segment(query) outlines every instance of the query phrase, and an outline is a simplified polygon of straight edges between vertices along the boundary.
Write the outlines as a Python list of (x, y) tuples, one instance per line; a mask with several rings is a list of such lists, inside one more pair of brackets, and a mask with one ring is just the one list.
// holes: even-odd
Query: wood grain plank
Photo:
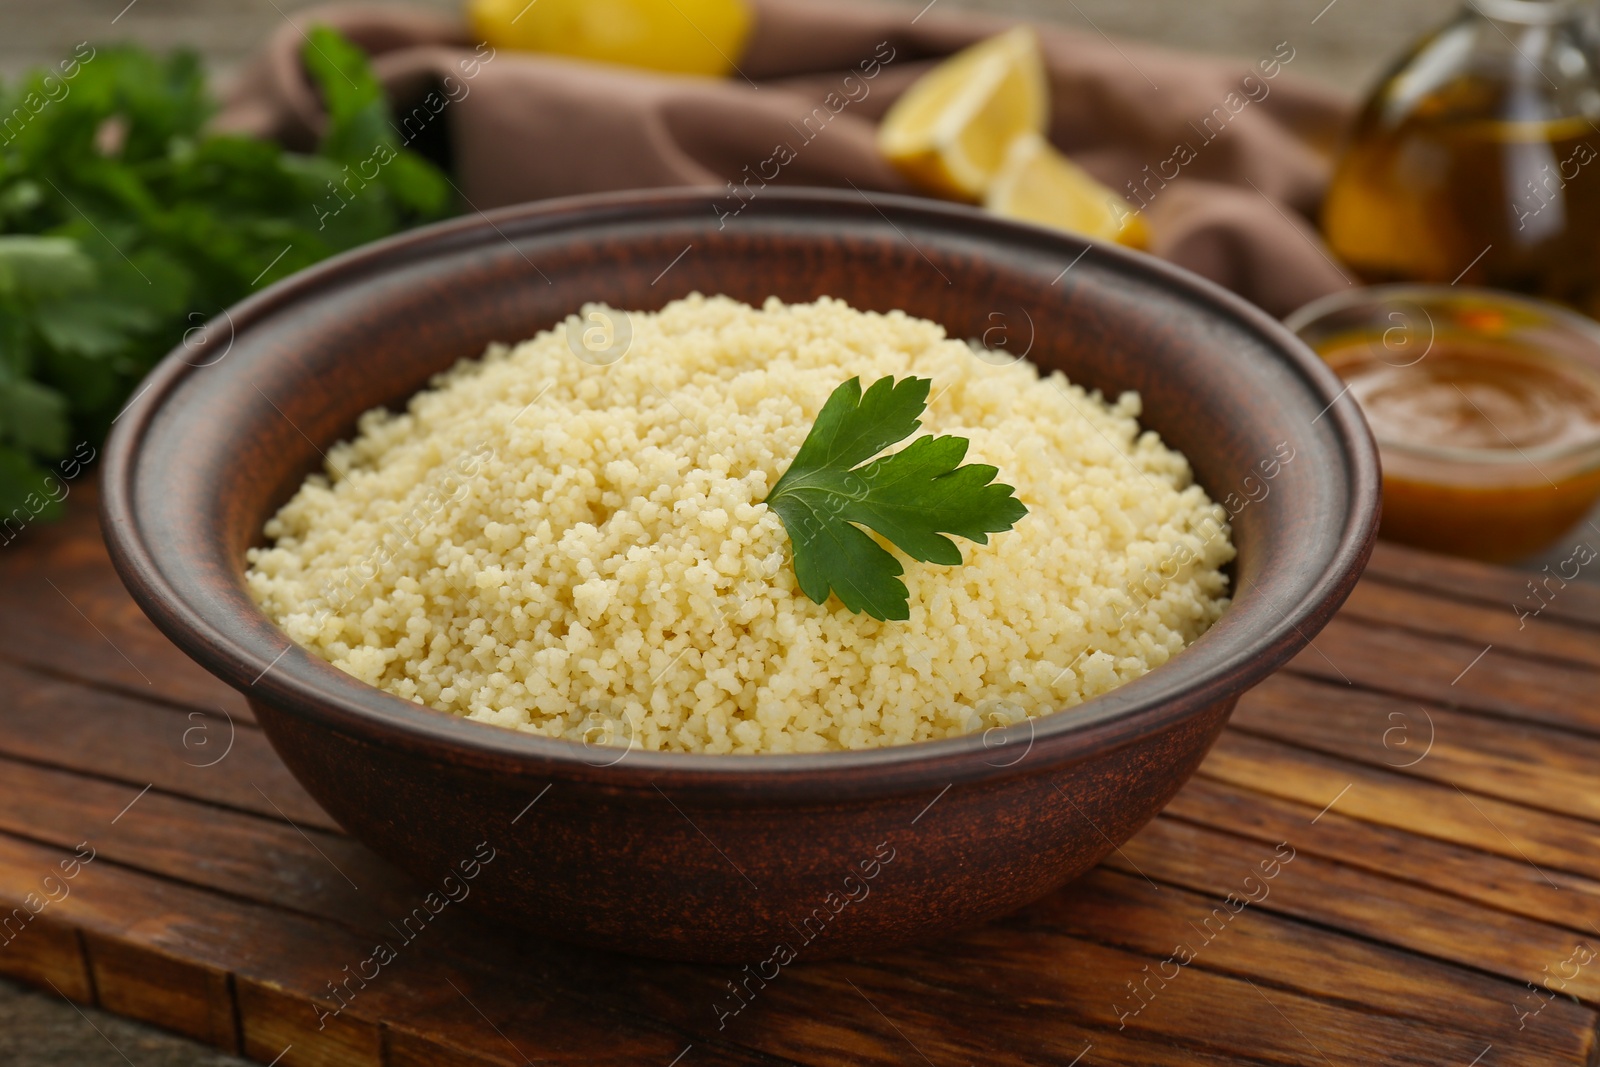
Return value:
[(85, 949), (93, 973), (99, 1006), (113, 1013), (145, 1021), (230, 1052), (238, 1052), (232, 996), (227, 975), (223, 970), (93, 932), (84, 932)]
[(378, 908), (388, 915), (405, 915), (423, 894), (387, 864), (349, 838), (211, 806), (152, 790), (144, 794), (132, 787), (0, 758), (0, 830), (67, 849), (87, 839), (108, 859), (144, 871), (286, 909), (358, 922)]
[[(921, 960), (902, 968), (898, 954), (892, 968), (879, 968), (871, 961), (790, 965), (769, 983), (745, 986), (750, 1003), (719, 1032), (782, 1060), (808, 1064), (883, 1067), (921, 1062), (1000, 1065), (1067, 1064), (1092, 1047), (1083, 1062), (1169, 1067), (1273, 1062), (1236, 1051), (1222, 1053), (1187, 1040), (1158, 1039), (1089, 1025), (1075, 1005), (1036, 998), (1021, 1003), (992, 997), (986, 984), (958, 977), (954, 989), (930, 980)], [(736, 1003), (726, 983), (746, 977), (737, 969), (654, 965), (671, 973), (671, 980), (642, 981), (632, 966), (619, 966), (615, 985), (649, 1002), (652, 1015), (674, 1012), (711, 1021), (710, 1005)], [(1080, 972), (1076, 959), (1059, 959), (1061, 967)], [(1058, 985), (1053, 974), (1046, 980), (1052, 989)], [(974, 973), (965, 963), (959, 974)]]
[[(1337, 1062), (1435, 1064), (1468, 1061), (1484, 1046), (1473, 1033), (1365, 1012), (1246, 979), (1174, 966), (1166, 979), (1155, 973), (1159, 964), (1145, 956), (1043, 933), (1020, 943), (1004, 931), (985, 929), (972, 936), (989, 951), (969, 953), (961, 984), (945, 990), (949, 999), (933, 999), (920, 986), (914, 996), (899, 974), (849, 975), (884, 1013), (908, 1029), (929, 1032), (980, 987), (991, 1000), (983, 1012), (962, 1011), (963, 1021), (981, 1035), (984, 1016), (993, 1017), (993, 1004), (1028, 1003), (1046, 1017), (1077, 1021), (1113, 1032), (1119, 1029), (1159, 1042), (1226, 1055), (1248, 1055), (1265, 1062), (1299, 1065), (1326, 1057)], [(905, 958), (913, 967), (937, 958), (938, 948), (906, 952)], [(1508, 1054), (1502, 1062), (1532, 1065), (1543, 1062), (1523, 1052)], [(951, 1048), (951, 1055), (929, 1057), (954, 1062), (963, 1050)], [(1146, 999), (1134, 995), (1132, 982)]]
[[(1300, 1063), (1306, 1051), (1284, 1044), (1263, 1050), (1254, 1008), (1235, 1017), (1235, 1029), (1189, 1029), (1196, 1016), (1214, 1016), (1212, 1005), (1251, 995), (1243, 976), (1279, 988), (1257, 968), (1221, 981), (1203, 969), (1185, 971), (1177, 995), (1189, 1001), (1182, 1009), (1124, 1022), (1115, 1009), (1120, 994), (1127, 1009), (1134, 1003), (1125, 986), (1170, 953), (1174, 942), (1162, 939), (1156, 955), (1095, 944), (1097, 931), (1116, 920), (1070, 903), (1062, 907), (1081, 913), (1081, 936), (1044, 938), (1038, 929), (989, 926), (923, 949), (906, 950), (860, 963), (894, 975), (884, 997), (870, 992), (870, 1006), (898, 1026), (932, 1062), (1065, 1062), (1093, 1043), (1092, 1062), (1107, 1062), (1109, 1037), (1145, 1039), (1149, 1047), (1118, 1046), (1132, 1063), (1202, 1062), (1197, 1049), (1214, 1058)], [(803, 1062), (892, 1063), (911, 1058), (893, 1027), (879, 1023), (874, 1041), (861, 1040), (873, 1017), (865, 1009), (834, 1026), (820, 1027), (813, 1017), (821, 1004), (834, 1021), (852, 992), (847, 978), (868, 989), (849, 964), (793, 965), (766, 983), (735, 967), (695, 968), (589, 960), (579, 955), (568, 963), (558, 979), (589, 997), (612, 997), (687, 1029), (720, 1007), (727, 1032), (745, 1043)], [(1502, 1020), (1479, 1026), (1470, 1008), (1507, 1002), (1516, 989), (1508, 983), (1432, 963), (1402, 972), (1408, 980), (1427, 979), (1435, 1014), (1416, 1010), (1413, 995), (1395, 999), (1392, 986), (1370, 994), (1355, 982), (1355, 967), (1340, 975), (1349, 987), (1338, 999), (1304, 995), (1291, 984), (1282, 1003), (1305, 1007), (1313, 1024), (1331, 1027), (1330, 1047), (1346, 1051), (1358, 1062), (1376, 1062), (1373, 1042), (1405, 1039), (1415, 1049), (1417, 1030), (1438, 1037), (1417, 1062), (1451, 1055), (1465, 1047), (1460, 1035), (1495, 1029)], [(1534, 1064), (1585, 1062), (1595, 1013), (1574, 1008), (1573, 1016), (1505, 1061)], [(1452, 1000), (1451, 975), (1478, 992), (1477, 1003)], [(1015, 966), (1008, 986), (990, 972)], [(988, 1043), (982, 1054), (968, 1043), (976, 1033)], [(916, 1031), (904, 1020), (919, 1014), (927, 1021)], [(1176, 1057), (1155, 1054), (1153, 1048), (1182, 1049)], [(1371, 1026), (1366, 1017), (1376, 1010), (1388, 1017)], [(1367, 1035), (1358, 1041), (1348, 1032), (1353, 1026)], [(1311, 947), (1308, 957), (1327, 970)], [(737, 1001), (728, 982), (741, 986)]]
[[(518, 967), (519, 977), (541, 984), (559, 984), (588, 1002), (625, 1016), (638, 1013), (678, 1029), (694, 1042), (696, 1060), (704, 1038), (720, 1038), (753, 1048), (776, 1062), (818, 1064), (888, 1064), (909, 1062), (915, 1053), (883, 1015), (839, 1018), (840, 971), (853, 963), (791, 963), (769, 982), (739, 966), (698, 966), (611, 956), (545, 943)], [(982, 1062), (992, 1064), (1068, 1063), (1090, 1042), (1096, 1051), (1089, 1062), (1142, 1064), (1146, 1067), (1262, 1062), (1249, 1055), (1198, 1053), (1179, 1045), (1141, 1040), (1137, 1035), (1073, 1028), (1064, 1032), (1059, 1018), (1042, 1028), (1027, 1005), (987, 1000), (981, 990), (963, 982), (969, 962), (951, 943), (937, 968), (957, 988), (937, 994), (950, 1000), (932, 1013), (941, 1020), (933, 1034), (914, 1036), (915, 1044), (937, 1062)], [(905, 997), (924, 1000), (936, 986), (931, 968), (918, 968), (905, 975)], [(892, 1018), (899, 1002), (892, 999), (877, 1005)], [(888, 967), (898, 967), (899, 954), (892, 954)]]
[[(514, 951), (527, 951), (528, 943), (492, 929), (477, 928), (463, 915), (440, 915), (438, 936), (409, 945), (334, 1016), (324, 1014), (338, 1005), (328, 986), (373, 953), (373, 938), (327, 922), (236, 899), (120, 866), (102, 855), (79, 873), (72, 893), (52, 908), (55, 917), (97, 937), (233, 975), (247, 1054), (268, 1060), (284, 1048), (276, 1038), (299, 1036), (304, 1041), (280, 1061), (282, 1067), (304, 1064), (377, 1064), (373, 1044), (355, 1041), (329, 1043), (325, 1033), (336, 1028), (359, 1037), (365, 1027), (401, 1030), (465, 1050), (488, 1045), (495, 1028), (484, 1023), (484, 1014), (512, 1041), (549, 1063), (614, 1065), (669, 1062), (683, 1047), (678, 1033), (635, 1018), (595, 1010), (546, 981), (529, 981), (516, 965)], [(66, 852), (0, 833), (0, 908), (9, 908), (33, 872), (50, 869)], [(696, 1062), (721, 1065), (762, 1059), (727, 1042), (698, 1042)], [(467, 992), (476, 1008), (462, 1000), (445, 977)]]
[(1430, 702), (1480, 711), (1519, 721), (1532, 721), (1600, 738), (1600, 703), (1592, 699), (1600, 683), (1600, 676), (1591, 670), (1524, 658), (1500, 649), (1395, 630), (1379, 630), (1354, 619), (1335, 617), (1308, 649), (1296, 656), (1287, 668), (1293, 672)]
[(1380, 629), (1399, 629), (1482, 646), (1489, 644), (1527, 656), (1600, 669), (1600, 640), (1592, 627), (1573, 625), (1544, 614), (1542, 607), (1555, 602), (1566, 589), (1551, 586), (1498, 606), (1447, 599), (1405, 586), (1366, 581), (1359, 584), (1340, 612), (1341, 617), (1360, 620)]
[(1567, 886), (1566, 873), (1600, 880), (1600, 831), (1592, 823), (1464, 792), (1450, 785), (1422, 781), (1391, 770), (1380, 770), (1230, 730), (1226, 730), (1198, 773), (1243, 788), (1303, 804), (1317, 810), (1334, 803), (1342, 815), (1533, 864), (1554, 886)]
[[(1379, 542), (1366, 571), (1368, 579), (1409, 586), (1446, 599), (1495, 607), (1520, 602), (1526, 595), (1531, 574), (1426, 552), (1386, 542)], [(1571, 582), (1552, 599), (1539, 618), (1555, 619), (1581, 626), (1600, 627), (1600, 586), (1584, 582)], [(1587, 538), (1589, 544), (1600, 545), (1600, 537)]]
[(384, 1067), (523, 1067), (528, 1061), (509, 1048), (499, 1052), (487, 1047), (464, 1049), (416, 1034), (391, 1031), (385, 1032)]
[(276, 1060), (285, 1067), (382, 1067), (384, 1056), (380, 1021), (353, 1012), (342, 1013), (319, 1024), (309, 1011), (304, 991), (291, 992), (278, 988), (274, 984), (241, 977), (235, 981), (244, 1055), (266, 1064)]
[(1353, 867), (1436, 889), (1479, 905), (1566, 928), (1581, 936), (1591, 933), (1600, 939), (1600, 881), (1562, 873), (1558, 884), (1548, 883), (1536, 868), (1520, 857), (1507, 858), (1351, 818), (1336, 809), (1322, 814), (1309, 805), (1284, 801), (1202, 777), (1192, 781), (1166, 811), (1169, 815), (1229, 833), (1252, 837), (1268, 845), (1292, 838), (1300, 850)]
[[(77, 930), (70, 924), (61, 922), (47, 913), (41, 913), (20, 929), (8, 926), (4, 935), (0, 935), (0, 973), (28, 984), (54, 990), (80, 1004), (95, 1003), (94, 989)], [(0, 873), (0, 900), (11, 902), (0, 908), (0, 915), (11, 917), (11, 911), (22, 903), (26, 893), (39, 891), (37, 880), (43, 872), (28, 868)]]
[[(264, 902), (283, 893), (294, 895), (313, 885), (321, 888), (294, 899), (306, 910), (342, 914), (345, 922), (381, 925), (372, 915), (397, 914), (409, 905), (403, 888), (390, 891), (388, 901), (374, 908), (372, 899), (348, 906), (331, 878), (302, 878), (286, 870), (254, 887), (245, 882), (241, 857), (269, 850), (276, 852), (275, 868), (315, 867), (322, 861), (308, 848), (294, 855), (292, 840), (264, 844), (247, 829), (252, 817), (230, 812), (184, 811), (186, 802), (150, 795), (139, 802), (146, 823), (158, 833), (153, 840), (136, 835), (121, 841), (124, 826), (136, 831), (141, 825), (130, 813), (117, 824), (117, 840), (109, 832), (100, 840), (101, 862), (136, 862), (171, 879), (204, 880), (241, 896), (253, 893)], [(300, 1011), (284, 1014), (281, 1002), (248, 977), (237, 978), (241, 1025), (249, 1054), (276, 1053), (291, 1044), (312, 1050), (303, 1062), (365, 1062), (379, 1043), (380, 1015), (357, 995), (354, 1011), (341, 1013), (331, 1036), (325, 1035), (308, 998), (318, 992), (303, 985), (274, 991), (299, 998)], [(710, 1005), (726, 993), (726, 976), (714, 968), (700, 971), (698, 989), (684, 982), (685, 969), (678, 969), (660, 986), (683, 1023), (705, 1028), (717, 1018)], [(93, 789), (80, 791), (83, 811), (53, 831), (64, 841), (88, 824), (101, 825), (117, 796), (97, 795)], [(471, 1025), (479, 1006), (464, 1000), (409, 1006), (406, 1021), (441, 1018), (460, 1028)], [(571, 976), (577, 952), (547, 945), (551, 959), (531, 972), (547, 988)], [(663, 965), (603, 960), (596, 984), (613, 987), (621, 970), (633, 970), (638, 981), (652, 981)], [(27, 794), (71, 792), (58, 774), (26, 767), (16, 785)], [(170, 1027), (171, 1019), (158, 1007), (125, 1002), (128, 1014)], [(336, 981), (350, 963), (366, 957), (371, 949), (346, 954), (343, 963), (323, 968)], [(472, 984), (459, 967), (447, 971), (463, 989), (474, 990), (489, 984), (489, 979)], [(511, 974), (526, 980), (531, 968), (507, 965), (492, 981), (504, 983)], [(163, 896), (192, 896), (193, 889), (166, 884)], [(618, 1012), (635, 1010), (631, 1001), (605, 1001)], [(540, 1047), (550, 1052), (548, 1029), (541, 1024), (535, 1031), (546, 1035)], [(516, 1015), (495, 1024), (509, 1033)], [(766, 1050), (782, 1059), (787, 1050), (781, 1047)], [(380, 890), (375, 878), (362, 894)], [(240, 854), (232, 854), (230, 840), (239, 843)], [(27, 822), (37, 828), (39, 822), (28, 813)], [(333, 1006), (324, 990), (320, 1002)], [(794, 1021), (803, 1022), (808, 1016), (800, 1011)], [(516, 1010), (526, 1013), (527, 1005), (519, 1001)], [(375, 940), (381, 933), (368, 930), (368, 937)], [(481, 1000), (478, 992), (470, 991), (473, 1002)], [(1027, 1063), (1026, 1057), (1001, 1062)], [(292, 1052), (284, 1063), (298, 1062)], [(429, 955), (445, 955), (431, 948)]]
[(1531, 723), (1507, 721), (1302, 676), (1278, 674), (1242, 698), (1230, 724), (1235, 728), (1356, 762), (1463, 788), (1542, 810), (1600, 821), (1600, 741)]
[(138, 789), (149, 783), (161, 791), (277, 818), (282, 814), (300, 824), (342, 834), (336, 822), (307, 795), (272, 750), (262, 731), (250, 723), (233, 720), (219, 711), (212, 714), (123, 696), (0, 662), (0, 692), (7, 693), (7, 705), (0, 717), (0, 755), (126, 783)]
[[(1556, 926), (1474, 906), (1460, 898), (1330, 861), (1310, 853), (1295, 858), (1292, 877), (1280, 877), (1255, 907), (1299, 918), (1450, 962), (1496, 974), (1514, 982), (1540, 982), (1581, 944), (1600, 951), (1600, 937), (1580, 935)], [(1235, 884), (1217, 882), (1213, 874), (1219, 861), (1247, 874), (1263, 853), (1261, 843), (1170, 818), (1159, 818), (1129, 844), (1106, 861), (1109, 866), (1209, 893), (1241, 892)], [(1600, 961), (1579, 969), (1560, 989), (1592, 1006), (1600, 1003)]]
[[(461, 913), (441, 917), (442, 927), (427, 940), (400, 946), (401, 956), (368, 985), (346, 984), (340, 994), (330, 984), (350, 977), (345, 966), (373, 950), (342, 958), (322, 952), (311, 970), (312, 982), (300, 975), (294, 983), (265, 987), (251, 978), (238, 978), (246, 1042), (274, 1055), (289, 1043), (307, 1050), (303, 1062), (287, 1055), (284, 1063), (362, 1062), (375, 1053), (390, 1064), (399, 1048), (411, 1063), (669, 1063), (688, 1044), (695, 1044), (695, 1064), (789, 1064), (708, 1034), (687, 1037), (629, 1004), (626, 1011), (611, 1011), (571, 992), (561, 980), (574, 949), (537, 942), (513, 931), (482, 924)], [(631, 960), (630, 965), (646, 969), (659, 965)], [(339, 996), (347, 997), (346, 1006), (335, 1015)], [(316, 977), (325, 980), (321, 990), (312, 987)], [(387, 935), (370, 934), (366, 945)]]
[[(0, 829), (10, 830), (65, 847), (84, 835), (93, 836), (103, 862), (119, 863), (169, 879), (172, 891), (202, 887), (273, 909), (293, 909), (301, 916), (321, 916), (336, 922), (361, 939), (362, 951), (350, 951), (338, 966), (329, 966), (324, 984), (372, 955), (373, 943), (396, 939), (384, 921), (410, 913), (426, 892), (351, 840), (307, 831), (318, 838), (314, 844), (288, 825), (149, 792), (112, 827), (109, 820), (137, 791), (27, 764), (8, 769), (0, 762)], [(291, 1019), (263, 1022), (258, 1044), (318, 1042), (315, 1013), (308, 1007)], [(359, 1057), (358, 1050), (376, 1047), (374, 1034), (385, 1018), (360, 1011), (338, 1030), (337, 1051), (327, 1055)], [(314, 988), (289, 990), (302, 997), (321, 995), (327, 1004), (327, 991)], [(471, 972), (458, 967), (452, 972), (459, 985), (468, 986)], [(451, 1000), (445, 1005), (453, 1017), (471, 1006)], [(501, 983), (521, 970), (513, 965), (496, 980)], [(407, 1018), (429, 1017), (413, 1005)], [(252, 1019), (241, 1016), (248, 1043)], [(166, 1026), (166, 1019), (129, 1013)], [(559, 981), (560, 967), (550, 973), (551, 985)]]
[(1169, 885), (1151, 885), (1142, 877), (1102, 867), (1058, 894), (1051, 895), (998, 924), (1016, 932), (1051, 931), (1112, 944), (1160, 961), (1172, 958), (1180, 944), (1197, 950), (1190, 967), (1221, 972), (1303, 992), (1365, 1011), (1425, 1019), (1437, 1025), (1480, 1035), (1501, 1047), (1517, 1044), (1549, 1063), (1588, 1063), (1596, 1054), (1596, 1011), (1561, 1000), (1546, 1008), (1539, 1027), (1519, 1029), (1507, 1007), (1522, 988), (1503, 980), (1261, 910), (1249, 923), (1230, 924), (1208, 940), (1204, 921), (1224, 899)]
[(98, 494), (93, 483), (86, 482), (74, 491), (65, 519), (42, 535), (0, 549), (0, 618), (17, 621), (0, 647), (1, 659), (138, 696), (158, 698), (203, 711), (222, 709), (239, 721), (254, 721), (242, 697), (190, 660), (157, 630), (131, 599), (112, 568), (100, 535), (96, 511)]

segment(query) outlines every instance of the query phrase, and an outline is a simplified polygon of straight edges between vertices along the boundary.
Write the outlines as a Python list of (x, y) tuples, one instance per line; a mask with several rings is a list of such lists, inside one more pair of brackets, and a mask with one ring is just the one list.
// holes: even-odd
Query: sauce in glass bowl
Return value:
[(1327, 297), (1290, 316), (1289, 323), (1345, 381), (1379, 442), (1384, 468), (1383, 537), (1406, 544), (1494, 562), (1514, 561), (1546, 547), (1582, 518), (1600, 496), (1600, 326), (1552, 305), (1494, 292), (1423, 286), (1385, 286)]
[(1600, 374), (1542, 354), (1467, 338), (1435, 343), (1432, 353), (1416, 364), (1399, 366), (1374, 356), (1370, 342), (1321, 349), (1321, 354), (1349, 385), (1376, 437), (1442, 448), (1463, 449), (1553, 449), (1590, 442), (1600, 438)]

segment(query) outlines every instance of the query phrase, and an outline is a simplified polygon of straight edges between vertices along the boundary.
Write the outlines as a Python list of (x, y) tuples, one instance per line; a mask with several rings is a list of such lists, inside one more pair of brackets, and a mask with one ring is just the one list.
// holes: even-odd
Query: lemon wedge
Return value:
[(1021, 133), (1042, 133), (1048, 118), (1048, 81), (1037, 36), (1028, 26), (1020, 26), (961, 51), (922, 76), (890, 107), (879, 128), (879, 146), (885, 157), (912, 181), (935, 194), (974, 202), (980, 200), (1005, 159), (1008, 147)]
[(748, 0), (469, 0), (467, 14), (471, 31), (493, 48), (552, 53), (661, 71), (705, 75), (725, 75), (734, 70), (753, 22)]
[(1004, 161), (985, 198), (984, 206), (998, 215), (1064, 230), (1078, 235), (1117, 242), (1141, 249), (1148, 245), (1148, 230), (1142, 218), (1117, 194), (1052, 147), (1045, 138), (1034, 132), (1018, 136), (1010, 145)]

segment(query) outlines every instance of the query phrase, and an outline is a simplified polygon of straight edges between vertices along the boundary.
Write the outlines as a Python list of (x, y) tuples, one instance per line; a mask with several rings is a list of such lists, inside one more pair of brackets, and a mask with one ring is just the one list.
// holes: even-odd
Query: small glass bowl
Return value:
[[(1517, 447), (1508, 437), (1506, 447), (1441, 447), (1375, 428), (1383, 465), (1384, 495), (1381, 537), (1431, 550), (1493, 562), (1515, 562), (1548, 547), (1583, 518), (1600, 498), (1600, 426), (1592, 433), (1550, 445)], [(1592, 382), (1600, 395), (1600, 324), (1555, 304), (1493, 290), (1434, 285), (1396, 284), (1353, 289), (1316, 300), (1289, 315), (1284, 324), (1321, 355), (1350, 351), (1365, 342), (1371, 358), (1398, 369), (1414, 366), (1455, 344), (1479, 352), (1502, 350), (1507, 360), (1541, 360), (1575, 381)]]

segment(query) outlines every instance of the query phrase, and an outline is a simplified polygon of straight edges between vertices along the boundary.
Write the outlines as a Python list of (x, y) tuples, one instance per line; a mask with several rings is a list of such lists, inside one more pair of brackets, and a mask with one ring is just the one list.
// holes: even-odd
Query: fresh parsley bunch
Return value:
[[(317, 155), (291, 154), (274, 143), (208, 132), (204, 126), (214, 110), (197, 56), (186, 51), (162, 58), (133, 47), (79, 48), (72, 59), (0, 90), (0, 527), (14, 532), (18, 519), (49, 518), (58, 510), (52, 467), (78, 443), (99, 440), (139, 379), (165, 354), (226, 307), (256, 289), (327, 256), (445, 214), (451, 202), (449, 180), (428, 162), (402, 148), (362, 51), (330, 29), (313, 29), (302, 57), (329, 110), (329, 124)], [(194, 362), (217, 358), (197, 351)]]
[(945, 532), (986, 544), (988, 533), (1007, 531), (1028, 512), (1009, 485), (994, 483), (998, 468), (982, 464), (960, 465), (970, 443), (963, 437), (925, 435), (899, 451), (875, 460), (871, 458), (918, 430), (931, 385), (930, 379), (884, 377), (863, 392), (858, 377), (839, 385), (826, 401), (801, 447), (764, 502), (778, 514), (790, 537), (797, 580), (804, 594), (820, 605), (835, 593), (848, 610), (883, 620), (909, 620), (909, 596), (900, 562), (859, 527), (871, 528), (915, 560), (953, 566), (963, 563), (961, 551)]

